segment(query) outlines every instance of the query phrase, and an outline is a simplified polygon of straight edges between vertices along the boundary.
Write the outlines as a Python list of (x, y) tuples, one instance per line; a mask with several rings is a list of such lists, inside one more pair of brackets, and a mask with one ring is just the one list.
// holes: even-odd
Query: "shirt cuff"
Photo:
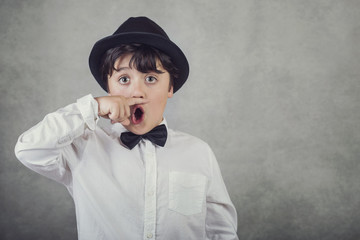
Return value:
[(77, 106), (85, 122), (89, 129), (94, 130), (95, 130), (98, 119), (99, 121), (98, 110), (98, 104), (97, 102), (91, 94), (89, 94), (77, 100)]

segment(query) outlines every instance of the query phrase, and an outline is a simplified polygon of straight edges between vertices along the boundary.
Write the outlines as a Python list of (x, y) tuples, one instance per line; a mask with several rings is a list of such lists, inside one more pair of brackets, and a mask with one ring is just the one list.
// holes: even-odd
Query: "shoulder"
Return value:
[(170, 129), (168, 129), (168, 134), (171, 139), (171, 140), (176, 141), (188, 141), (186, 142), (202, 145), (207, 145), (207, 143), (199, 138), (184, 132), (176, 130)]
[(202, 151), (206, 150), (207, 151), (211, 151), (210, 147), (206, 142), (201, 139), (190, 134), (175, 130), (171, 129), (168, 129), (168, 139), (170, 144), (172, 145), (186, 148), (197, 149), (197, 151)]

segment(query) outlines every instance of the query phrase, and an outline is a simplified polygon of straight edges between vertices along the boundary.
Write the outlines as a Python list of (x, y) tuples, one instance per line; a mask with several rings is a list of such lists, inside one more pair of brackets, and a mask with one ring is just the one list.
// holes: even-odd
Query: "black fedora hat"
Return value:
[(189, 64), (184, 54), (178, 46), (171, 41), (163, 29), (153, 21), (146, 17), (131, 17), (122, 24), (119, 27), (113, 34), (96, 42), (91, 51), (89, 58), (89, 65), (91, 72), (97, 81), (104, 90), (107, 91), (107, 83), (102, 80), (100, 69), (101, 60), (103, 55), (107, 50), (123, 44), (138, 43), (148, 45), (158, 49), (169, 56), (175, 65), (179, 70), (179, 77), (174, 80), (174, 93), (184, 84), (188, 77), (189, 73)]

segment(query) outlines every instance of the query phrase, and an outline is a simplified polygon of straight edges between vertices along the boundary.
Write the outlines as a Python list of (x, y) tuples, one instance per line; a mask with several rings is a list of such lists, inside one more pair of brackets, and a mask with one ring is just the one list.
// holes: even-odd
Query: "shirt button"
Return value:
[(152, 196), (154, 193), (154, 191), (149, 191), (148, 194), (148, 196)]
[(147, 238), (152, 238), (153, 236), (153, 234), (152, 233), (148, 233), (147, 236)]

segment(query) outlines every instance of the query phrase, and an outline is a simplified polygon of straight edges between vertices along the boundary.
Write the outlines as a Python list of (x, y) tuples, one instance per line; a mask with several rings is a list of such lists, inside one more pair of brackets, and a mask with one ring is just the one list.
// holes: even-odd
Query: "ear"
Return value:
[(171, 98), (173, 95), (173, 86), (171, 86), (168, 92), (168, 98)]

